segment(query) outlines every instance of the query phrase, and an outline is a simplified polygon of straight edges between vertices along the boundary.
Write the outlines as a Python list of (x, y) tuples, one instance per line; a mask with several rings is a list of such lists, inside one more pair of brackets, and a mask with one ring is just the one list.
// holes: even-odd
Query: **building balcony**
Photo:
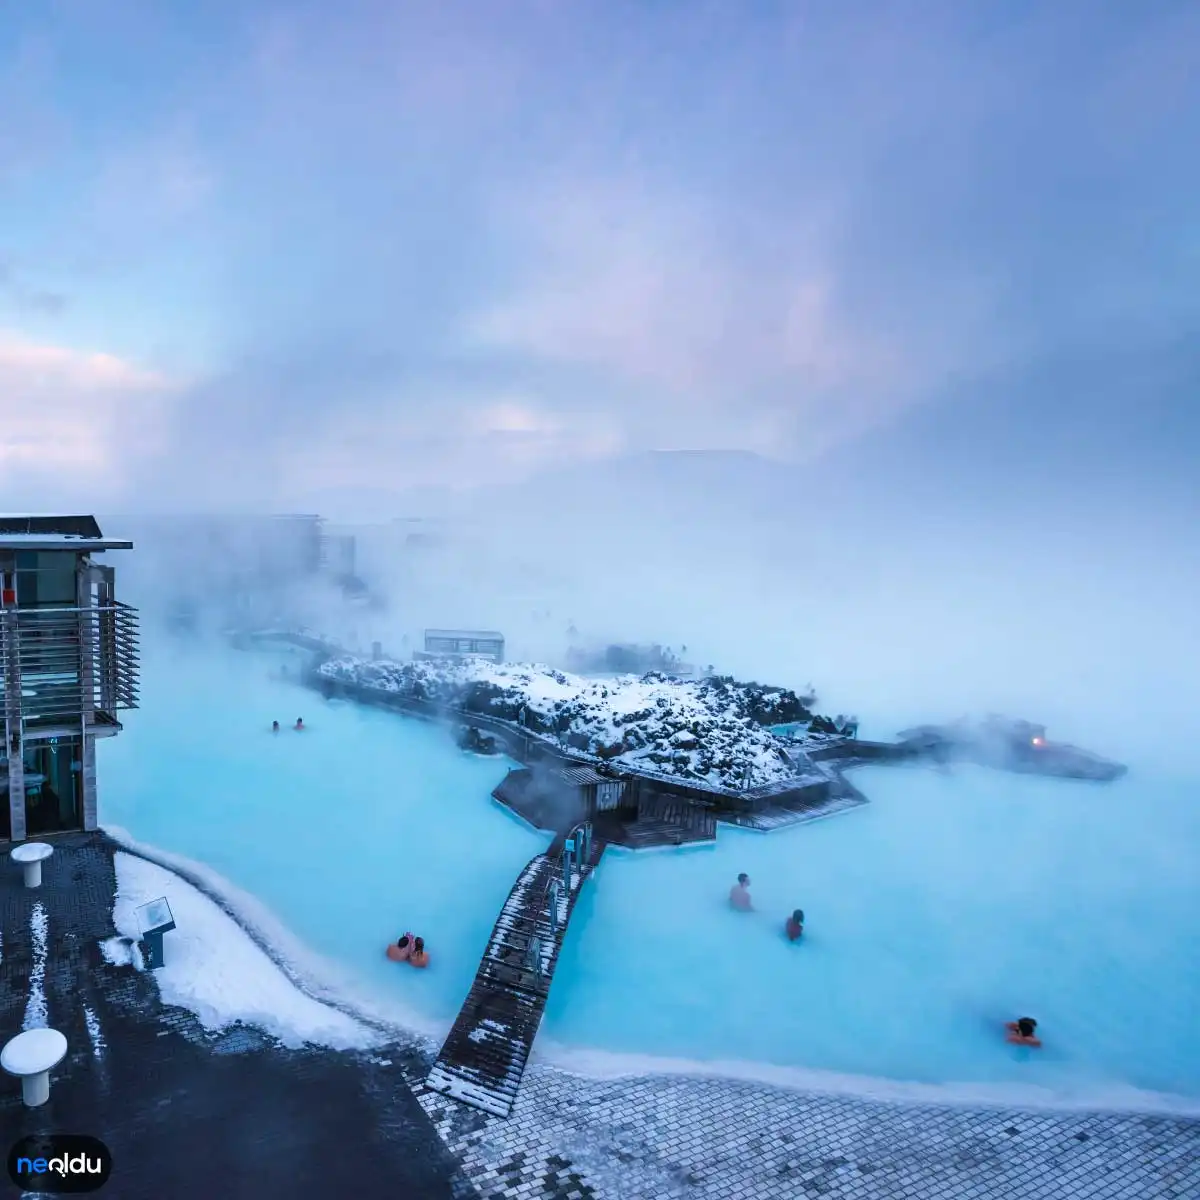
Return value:
[(78, 725), (85, 721), (99, 733), (119, 730), (118, 712), (138, 708), (140, 672), (138, 614), (133, 607), (115, 602), (83, 607), (6, 608), (0, 616), (0, 660), (4, 681), (4, 717), (17, 724), (33, 737), (39, 729)]

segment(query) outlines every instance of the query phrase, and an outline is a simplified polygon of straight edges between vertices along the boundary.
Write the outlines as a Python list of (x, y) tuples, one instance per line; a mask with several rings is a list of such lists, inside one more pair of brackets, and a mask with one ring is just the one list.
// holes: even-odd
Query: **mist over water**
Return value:
[[(791, 499), (801, 473), (748, 459), (701, 459), (656, 458), (475, 495), (470, 505), (397, 526), (381, 519), (340, 525), (357, 537), (357, 570), (379, 604), (348, 601), (328, 579), (313, 579), (260, 598), (267, 623), (308, 626), (369, 654), (372, 642), (406, 658), (426, 627), (496, 628), (506, 635), (508, 658), (562, 663), (571, 635), (596, 642), (660, 642), (701, 667), (797, 688), (814, 683), (824, 712), (856, 712), (863, 736), (890, 739), (910, 725), (995, 712), (1046, 724), (1049, 735), (1129, 764), (1129, 775), (1112, 786), (1038, 779), (979, 768), (876, 768), (858, 773), (872, 804), (841, 818), (771, 836), (722, 831), (715, 848), (676, 855), (613, 856), (573, 922), (546, 1021), (546, 1050), (578, 1063), (662, 1055), (757, 1072), (777, 1067), (941, 1085), (1032, 1086), (1098, 1103), (1123, 1087), (1195, 1097), (1200, 1071), (1189, 1019), (1200, 984), (1194, 971), (1200, 830), (1190, 798), (1200, 787), (1200, 761), (1191, 729), (1197, 702), (1196, 562), (1149, 528), (1070, 524), (1048, 508), (1043, 527), (946, 511), (916, 527), (901, 505), (843, 504), (837, 521), (800, 516)], [(329, 797), (367, 792), (389, 840), (445, 839), (417, 791), (380, 782), (409, 768), (455, 775), (383, 714), (332, 713), (297, 697), (314, 732), (289, 772), (316, 771)], [(161, 627), (170, 603), (191, 594), (212, 634), (219, 624), (221, 544), (188, 556), (188, 571), (165, 570), (171, 526), (149, 521), (126, 574), (125, 598), (142, 603), (151, 659), (168, 652)], [(454, 973), (427, 997), (404, 995), (400, 1004), (436, 1034), (450, 1019), (514, 862), (504, 860), (477, 906), (428, 920)], [(268, 900), (292, 930), (345, 959), (333, 911), (295, 900), (278, 856), (223, 841), (219, 869)], [(134, 718), (119, 757), (136, 792), (107, 801), (136, 835), (209, 860), (205, 831), (151, 818), (156, 775), (130, 771), (149, 750)], [(362, 881), (355, 907), (360, 958), (421, 903), (421, 889), (399, 892), (385, 880)], [(1056, 1048), (1030, 1064), (994, 1047), (995, 1025), (1020, 1009), (1035, 1011)], [(253, 762), (260, 712), (245, 741), (240, 710), (225, 717), (246, 787), (269, 798), (276, 766)], [(748, 869), (763, 913), (754, 927), (732, 925), (722, 902), (732, 876)], [(213, 645), (202, 680), (208, 696), (252, 668)], [(797, 903), (808, 911), (813, 936), (799, 959), (774, 927)], [(477, 779), (455, 801), (460, 823), (479, 807), (481, 828), (499, 818)], [(1122, 1014), (1135, 1011), (1153, 1027), (1134, 1047), (1126, 1043)], [(197, 705), (174, 696), (162, 743)], [(342, 741), (363, 735), (381, 757), (345, 755)], [(434, 892), (456, 872), (452, 838)], [(387, 993), (393, 977), (370, 963), (366, 972)], [(365, 973), (353, 954), (341, 964), (352, 978)], [(337, 745), (321, 740), (321, 724), (338, 729)]]
[[(1137, 774), (1188, 776), (1200, 769), (1200, 740), (1192, 736), (1200, 698), (1200, 550), (1153, 524), (1115, 523), (1107, 512), (1083, 521), (1048, 503), (1034, 522), (1024, 505), (1012, 519), (954, 509), (908, 512), (902, 494), (843, 496), (836, 506), (821, 503), (825, 477), (744, 456), (647, 456), (470, 495), (445, 516), (426, 507), (420, 525), (391, 525), (391, 513), (340, 527), (357, 535), (357, 571), (387, 605), (381, 611), (347, 604), (328, 581), (289, 591), (279, 611), (339, 638), (406, 657), (425, 627), (498, 628), (508, 639), (508, 657), (561, 663), (571, 636), (594, 642), (659, 642), (696, 665), (790, 687), (814, 683), (824, 710), (857, 713), (865, 736), (887, 738), (908, 725), (994, 711), (1046, 724), (1051, 736), (1130, 763)], [(151, 597), (193, 590), (205, 604), (204, 550), (186, 552), (187, 568), (145, 569), (170, 541), (169, 527), (150, 523), (125, 585)], [(428, 544), (405, 544), (413, 527), (431, 530)]]

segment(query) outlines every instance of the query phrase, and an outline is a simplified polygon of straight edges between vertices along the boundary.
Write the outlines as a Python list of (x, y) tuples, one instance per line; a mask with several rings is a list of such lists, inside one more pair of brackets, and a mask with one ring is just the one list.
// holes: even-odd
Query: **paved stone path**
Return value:
[(542, 1197), (548, 1187), (575, 1200), (613, 1197), (622, 1200), (816, 1200), (953, 1200), (1193, 1200), (1200, 1195), (1200, 1121), (1129, 1115), (1003, 1111), (878, 1102), (798, 1093), (723, 1080), (646, 1077), (608, 1082), (588, 1081), (545, 1067), (530, 1068), (511, 1118), (501, 1122), (427, 1092), (419, 1099), (484, 1200)]
[(544, 1066), (532, 1066), (508, 1121), (463, 1107), (422, 1087), (432, 1055), (402, 1041), (376, 1055), (288, 1051), (244, 1027), (213, 1038), (187, 1012), (161, 1005), (152, 976), (102, 963), (97, 943), (110, 935), (114, 879), (109, 840), (93, 835), (59, 847), (39, 892), (26, 891), (9, 863), (0, 875), (0, 1033), (8, 1036), (22, 1025), (35, 960), (29, 930), (33, 904), (43, 902), (50, 927), (45, 986), (50, 1023), (66, 1033), (71, 1048), (45, 1109), (24, 1110), (15, 1080), (0, 1079), (0, 1128), (14, 1138), (48, 1128), (95, 1133), (111, 1145), (117, 1167), (104, 1195), (142, 1200), (160, 1197), (330, 1196), (504, 1200), (935, 1200), (1197, 1200), (1200, 1196), (1200, 1120), (1138, 1115), (1025, 1112), (877, 1102), (799, 1093), (731, 1081), (652, 1077), (605, 1082), (584, 1080)]

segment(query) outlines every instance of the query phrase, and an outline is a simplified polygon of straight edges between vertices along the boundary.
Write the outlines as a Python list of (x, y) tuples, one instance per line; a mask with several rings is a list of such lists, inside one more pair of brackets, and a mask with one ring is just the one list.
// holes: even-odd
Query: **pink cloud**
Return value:
[(159, 451), (164, 443), (164, 419), (176, 382), (111, 354), (79, 351), (69, 347), (32, 342), (12, 332), (0, 331), (0, 461), (6, 466), (10, 488), (14, 477), (25, 483), (35, 477), (52, 478), (66, 467), (83, 474), (96, 486), (105, 490), (119, 485), (121, 471), (139, 457)]
[(507, 297), (471, 317), (465, 337), (471, 348), (515, 353), (536, 361), (602, 373), (616, 409), (641, 427), (654, 445), (718, 445), (784, 453), (799, 424), (804, 449), (849, 435), (910, 405), (931, 376), (944, 369), (950, 338), (920, 341), (914, 330), (881, 330), (849, 309), (838, 292), (837, 225), (817, 208), (765, 237), (766, 253), (750, 220), (677, 192), (629, 183), (556, 185), (501, 210), (505, 229), (523, 247), (526, 266)]

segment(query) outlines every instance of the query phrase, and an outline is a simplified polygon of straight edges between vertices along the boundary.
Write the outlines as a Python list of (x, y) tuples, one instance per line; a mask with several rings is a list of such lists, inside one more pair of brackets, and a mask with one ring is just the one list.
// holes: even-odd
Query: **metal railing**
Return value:
[[(593, 828), (591, 818), (578, 821), (565, 837), (563, 847), (555, 864), (554, 870), (543, 886), (538, 902), (538, 912), (547, 916), (552, 937), (557, 938), (560, 924), (559, 904), (564, 897), (569, 902), (572, 892), (572, 874), (577, 870), (580, 876), (580, 888), (583, 884), (585, 869), (592, 864)], [(545, 980), (542, 955), (544, 948), (540, 934), (532, 934), (526, 950), (526, 966), (542, 984)]]
[(5, 679), (19, 680), (19, 700), (11, 695), (12, 686), (6, 688), (3, 700), (5, 717), (30, 723), (80, 720), (86, 711), (115, 719), (116, 711), (137, 708), (139, 696), (139, 643), (137, 610), (118, 601), (96, 606), (6, 609), (0, 622), (0, 653)]

